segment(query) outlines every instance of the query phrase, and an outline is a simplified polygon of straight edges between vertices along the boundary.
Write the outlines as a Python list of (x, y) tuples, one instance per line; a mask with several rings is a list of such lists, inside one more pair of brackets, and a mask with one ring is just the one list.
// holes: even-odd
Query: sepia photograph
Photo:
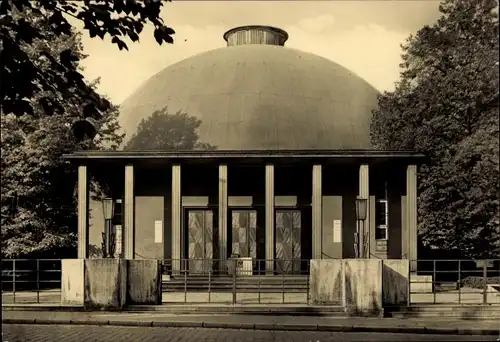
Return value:
[(452, 341), (500, 341), (500, 251), (499, 0), (299, 0), (295, 1), (179, 0), (0, 0), (1, 190), (1, 274), (2, 342), (81, 341), (207, 342)]

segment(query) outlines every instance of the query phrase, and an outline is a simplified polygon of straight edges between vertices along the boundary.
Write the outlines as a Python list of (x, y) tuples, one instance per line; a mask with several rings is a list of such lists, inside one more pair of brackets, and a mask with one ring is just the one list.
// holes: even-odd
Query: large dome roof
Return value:
[[(242, 44), (231, 37), (232, 32), (242, 33), (247, 28), (229, 30), (225, 36), (229, 46), (197, 55), (165, 68), (146, 82), (121, 105), (120, 120), (126, 134), (126, 140), (135, 132), (140, 120), (149, 116), (155, 111), (167, 106), (170, 113), (181, 111), (198, 118), (202, 121), (199, 131), (200, 141), (214, 145), (220, 149), (370, 149), (369, 128), (372, 110), (376, 107), (378, 92), (364, 80), (338, 64), (316, 55), (281, 46), (288, 36), (283, 31), (273, 28), (277, 44), (269, 43), (269, 39), (264, 43), (256, 44), (255, 39)], [(245, 37), (256, 37), (252, 32)]]

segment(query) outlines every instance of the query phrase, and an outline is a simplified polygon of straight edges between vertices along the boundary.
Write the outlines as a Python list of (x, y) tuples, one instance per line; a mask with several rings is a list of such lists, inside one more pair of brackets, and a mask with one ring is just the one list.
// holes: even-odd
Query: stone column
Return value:
[(406, 179), (406, 202), (407, 228), (408, 251), (410, 263), (410, 272), (416, 272), (417, 270), (417, 222), (417, 165), (408, 165)]
[[(227, 253), (227, 240), (228, 218), (228, 170), (227, 165), (219, 165), (219, 188), (218, 211), (219, 235), (219, 269), (222, 273), (224, 270), (226, 265)], [(216, 258), (218, 256), (213, 256)]]
[[(365, 164), (360, 165), (359, 174), (359, 197), (363, 198), (368, 200), (367, 207), (366, 220), (363, 222), (357, 222), (358, 226), (359, 235), (360, 239), (360, 258), (370, 258), (370, 228), (370, 206), (369, 199), (370, 201), (369, 192), (369, 166)], [(366, 250), (364, 247), (365, 241), (367, 238), (369, 242), (365, 242), (368, 244)], [(365, 254), (365, 249), (367, 252)]]
[(312, 176), (312, 259), (322, 259), (322, 165), (313, 165)]
[(123, 221), (124, 225), (122, 229), (123, 241), (123, 255), (125, 259), (134, 259), (135, 254), (134, 247), (134, 209), (134, 169), (133, 165), (125, 165), (125, 178), (124, 211), (124, 219)]
[(89, 196), (87, 166), (82, 165), (78, 167), (78, 258), (82, 259), (86, 259), (88, 256), (89, 214)]
[(266, 273), (274, 273), (274, 248), (275, 216), (275, 212), (274, 175), (274, 165), (269, 164), (265, 166), (265, 246), (266, 268)]
[(171, 202), (172, 206), (171, 217), (171, 225), (172, 233), (171, 231), (172, 251), (172, 271), (177, 274), (181, 268), (181, 224), (182, 220), (181, 193), (181, 165), (172, 165), (172, 187)]

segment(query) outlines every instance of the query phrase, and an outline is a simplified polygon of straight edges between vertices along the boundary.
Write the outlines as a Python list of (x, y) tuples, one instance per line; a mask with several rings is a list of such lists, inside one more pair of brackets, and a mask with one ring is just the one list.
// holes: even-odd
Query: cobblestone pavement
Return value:
[(337, 342), (348, 341), (495, 341), (497, 337), (489, 336), (468, 336), (405, 334), (367, 333), (301, 332), (234, 330), (228, 329), (164, 328), (130, 327), (95, 326), (67, 326), (45, 325), (16, 325), (4, 324), (3, 329), (3, 342), (50, 342), (54, 341), (63, 342), (91, 341), (98, 342), (124, 341), (161, 342), (182, 342), (195, 341), (206, 342), (210, 341), (233, 342), (324, 342), (333, 341)]

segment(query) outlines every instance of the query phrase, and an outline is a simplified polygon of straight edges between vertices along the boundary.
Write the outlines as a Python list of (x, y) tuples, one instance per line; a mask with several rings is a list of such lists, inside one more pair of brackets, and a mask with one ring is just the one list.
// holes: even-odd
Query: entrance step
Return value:
[(255, 305), (240, 305), (236, 304), (232, 305), (188, 304), (169, 304), (167, 305), (135, 305), (126, 307), (126, 311), (141, 312), (159, 312), (181, 314), (243, 314), (247, 315), (251, 314), (260, 315), (304, 315), (319, 316), (346, 317), (348, 316), (343, 307), (339, 306), (319, 306), (297, 305), (284, 304), (274, 305), (269, 304)]
[(385, 314), (387, 317), (400, 318), (422, 318), (445, 317), (450, 317), (462, 319), (500, 319), (500, 305), (439, 305), (441, 304), (434, 305), (414, 305), (406, 307), (388, 307), (384, 308)]
[(307, 292), (309, 287), (309, 281), (307, 276), (288, 276), (284, 277), (276, 276), (242, 276), (235, 279), (231, 277), (227, 276), (210, 277), (206, 276), (176, 276), (162, 282), (162, 292), (181, 292), (185, 291), (192, 292), (206, 291), (217, 292), (227, 292), (233, 290), (233, 282), (236, 281), (236, 290), (239, 292), (257, 292), (268, 293), (291, 292)]

